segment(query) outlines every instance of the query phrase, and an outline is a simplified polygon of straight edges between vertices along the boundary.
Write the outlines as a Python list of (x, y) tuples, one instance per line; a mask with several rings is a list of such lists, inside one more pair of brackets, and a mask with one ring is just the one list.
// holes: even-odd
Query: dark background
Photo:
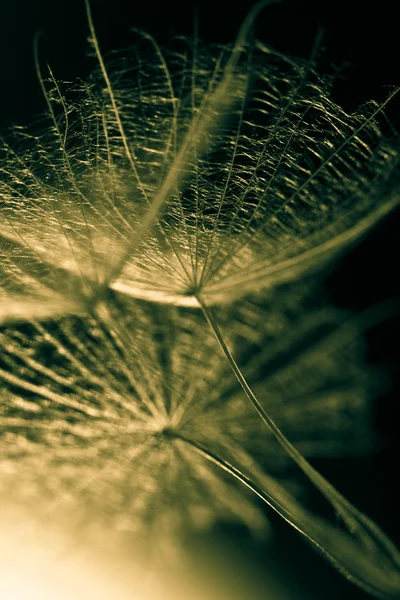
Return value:
[[(325, 30), (323, 45), (327, 48), (326, 57), (334, 66), (346, 65), (334, 89), (334, 99), (350, 110), (369, 99), (383, 100), (400, 81), (398, 19), (395, 13), (396, 2), (365, 3), (357, 0), (312, 3), (308, 1), (288, 0), (268, 8), (258, 17), (255, 32), (258, 37), (283, 52), (304, 57), (309, 57), (319, 25)], [(29, 123), (45, 106), (35, 72), (33, 58), (33, 39), (35, 32), (41, 30), (40, 57), (42, 65), (50, 64), (56, 78), (67, 80), (85, 76), (94, 65), (93, 59), (86, 59), (88, 29), (82, 0), (3, 0), (0, 4), (0, 131), (12, 123)], [(340, 460), (316, 460), (312, 463), (358, 507), (368, 514), (400, 545), (400, 494), (395, 483), (399, 473), (400, 445), (398, 404), (400, 352), (399, 348), (400, 320), (399, 316), (386, 319), (367, 333), (370, 364), (382, 364), (392, 375), (393, 387), (378, 399), (376, 409), (376, 427), (385, 441), (384, 448), (371, 457)], [(194, 12), (197, 8), (200, 37), (207, 41), (224, 42), (232, 41), (253, 2), (246, 0), (241, 2), (188, 0), (184, 3), (164, 0), (141, 2), (118, 0), (92, 0), (93, 17), (102, 52), (129, 44), (132, 38), (128, 27), (144, 28), (165, 44), (173, 33), (190, 35), (193, 31)], [(400, 297), (399, 272), (399, 233), (400, 217), (398, 209), (375, 229), (360, 245), (341, 260), (327, 280), (328, 288), (336, 305), (359, 311), (387, 299)], [(272, 562), (294, 588), (298, 598), (333, 600), (339, 597), (360, 600), (369, 596), (349, 584), (306, 547), (303, 541), (284, 524), (272, 517), (278, 532), (273, 558), (265, 553), (265, 549), (251, 542), (244, 531), (222, 528), (216, 533), (230, 543), (240, 542), (259, 565)], [(400, 94), (387, 109), (392, 124), (400, 130)]]

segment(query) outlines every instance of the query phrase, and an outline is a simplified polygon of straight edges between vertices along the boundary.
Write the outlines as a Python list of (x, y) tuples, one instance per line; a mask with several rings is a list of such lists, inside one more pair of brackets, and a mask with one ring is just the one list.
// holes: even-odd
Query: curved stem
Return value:
[[(270, 477), (263, 475), (263, 488), (256, 483), (235, 466), (198, 442), (185, 437), (178, 432), (172, 432), (171, 437), (182, 441), (190, 446), (199, 454), (239, 481), (248, 488), (277, 513), (288, 523), (304, 536), (309, 543), (343, 575), (350, 581), (375, 597), (384, 600), (398, 598), (399, 591), (398, 582), (395, 578), (390, 578), (380, 567), (359, 554), (353, 540), (339, 529), (320, 518), (314, 516), (301, 506), (286, 490)], [(364, 573), (365, 577), (360, 577), (360, 573)]]
[[(256, 411), (281, 446), (301, 470), (331, 504), (346, 526), (353, 539), (357, 540), (356, 545), (352, 551), (363, 555), (368, 564), (369, 574), (364, 564), (362, 577), (351, 576), (356, 579), (361, 588), (366, 586), (365, 580), (372, 578), (372, 574), (378, 564), (382, 575), (393, 582), (396, 597), (400, 597), (400, 552), (375, 523), (359, 511), (338, 492), (321, 474), (316, 471), (289, 441), (264, 409), (249, 386), (226, 344), (215, 317), (205, 304), (202, 299), (198, 297), (199, 304), (221, 347), (240, 385)], [(315, 540), (311, 540), (322, 552), (334, 566), (345, 572), (346, 568), (337, 557), (333, 559), (327, 551), (321, 547)], [(373, 592), (376, 597), (391, 598), (393, 593), (380, 595), (379, 587)], [(282, 516), (294, 526), (299, 529), (288, 517)], [(353, 561), (354, 557), (347, 556), (347, 560)], [(305, 536), (310, 539), (308, 535), (302, 531)]]

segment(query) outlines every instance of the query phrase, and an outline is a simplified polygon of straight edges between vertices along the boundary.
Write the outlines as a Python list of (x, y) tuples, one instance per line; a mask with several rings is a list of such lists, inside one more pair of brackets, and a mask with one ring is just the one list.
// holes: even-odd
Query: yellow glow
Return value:
[[(104, 576), (102, 572), (83, 560), (78, 560), (67, 557), (61, 558), (54, 555), (50, 551), (39, 546), (28, 547), (22, 548), (4, 561), (4, 552), (1, 552), (3, 560), (0, 569), (0, 597), (4, 600), (87, 600), (92, 597), (101, 600), (127, 600), (131, 597), (128, 593), (118, 589), (117, 581)], [(135, 600), (150, 600), (147, 598), (139, 597), (135, 594)]]
[(94, 598), (102, 600), (154, 600), (137, 592), (132, 593), (132, 588), (126, 584), (125, 578), (119, 576), (118, 569), (109, 563), (105, 569), (105, 563), (94, 554), (88, 553), (68, 538), (34, 524), (29, 516), (14, 513), (6, 515), (0, 520), (0, 600), (87, 600)]
[[(0, 572), (0, 596), (5, 600), (85, 600), (93, 596), (103, 599), (116, 597), (113, 589), (108, 586), (108, 592), (104, 590), (103, 585), (95, 575), (77, 571), (71, 573), (64, 569), (54, 568), (52, 564), (46, 565), (46, 573), (41, 569), (37, 572), (31, 572), (31, 566), (27, 567), (21, 560), (21, 565), (15, 565), (14, 568), (5, 573)], [(116, 596), (122, 600), (122, 596)]]

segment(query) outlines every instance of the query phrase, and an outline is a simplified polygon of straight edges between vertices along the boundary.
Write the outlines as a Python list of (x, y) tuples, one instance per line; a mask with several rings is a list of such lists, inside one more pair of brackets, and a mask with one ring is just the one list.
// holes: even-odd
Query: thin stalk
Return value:
[[(343, 521), (352, 537), (357, 540), (357, 545), (353, 548), (353, 552), (362, 553), (369, 564), (369, 570), (374, 571), (377, 564), (388, 579), (392, 577), (396, 592), (396, 597), (400, 597), (400, 552), (375, 523), (359, 511), (338, 492), (321, 474), (316, 471), (289, 441), (264, 409), (251, 389), (225, 342), (217, 321), (212, 313), (201, 298), (197, 297), (206, 319), (213, 331), (225, 355), (231, 368), (244, 392), (258, 414), (280, 445), (300, 469), (331, 504), (338, 515)], [(332, 561), (329, 557), (329, 552), (322, 551), (334, 566), (341, 564), (337, 557)], [(376, 590), (373, 594), (377, 597), (387, 598), (394, 597), (390, 595), (378, 596)], [(342, 564), (338, 570), (348, 571)], [(320, 546), (313, 539), (313, 545)], [(281, 515), (289, 522), (289, 518)]]
[(202, 456), (239, 481), (248, 488), (301, 534), (326, 559), (343, 575), (350, 581), (375, 597), (384, 600), (398, 598), (399, 591), (398, 582), (395, 578), (391, 579), (379, 566), (360, 556), (354, 543), (347, 535), (335, 527), (310, 513), (305, 509), (285, 490), (271, 478), (264, 475), (263, 479), (266, 484), (273, 488), (273, 495), (261, 487), (235, 466), (198, 442), (185, 437), (178, 432), (169, 432), (170, 437), (186, 443)]

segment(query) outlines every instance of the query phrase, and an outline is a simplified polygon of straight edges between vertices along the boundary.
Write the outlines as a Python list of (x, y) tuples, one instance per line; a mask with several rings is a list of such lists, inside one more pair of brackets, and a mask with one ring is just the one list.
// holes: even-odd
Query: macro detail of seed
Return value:
[[(43, 67), (36, 43), (36, 70), (47, 107), (45, 120), (30, 127), (13, 127), (0, 144), (0, 501), (29, 516), (36, 527), (53, 528), (79, 546), (85, 543), (153, 561), (180, 563), (194, 531), (210, 530), (220, 520), (243, 522), (254, 534), (270, 533), (266, 507), (275, 511), (345, 577), (378, 599), (397, 599), (400, 589), (400, 553), (379, 527), (344, 498), (306, 459), (320, 456), (343, 457), (371, 452), (378, 440), (372, 429), (374, 397), (385, 379), (367, 366), (361, 332), (376, 322), (378, 309), (354, 316), (328, 306), (318, 285), (328, 266), (399, 204), (399, 136), (383, 134), (386, 106), (396, 98), (396, 89), (381, 103), (370, 102), (349, 115), (331, 99), (332, 79), (319, 74), (316, 50), (308, 61), (287, 57), (250, 35), (257, 14), (273, 1), (266, 0), (253, 7), (231, 45), (205, 44), (197, 38), (176, 37), (165, 50), (147, 33), (134, 31), (134, 46), (103, 57), (88, 0), (84, 0), (96, 68), (86, 81), (65, 84)], [(309, 487), (326, 504), (331, 517), (322, 517), (307, 501)]]

